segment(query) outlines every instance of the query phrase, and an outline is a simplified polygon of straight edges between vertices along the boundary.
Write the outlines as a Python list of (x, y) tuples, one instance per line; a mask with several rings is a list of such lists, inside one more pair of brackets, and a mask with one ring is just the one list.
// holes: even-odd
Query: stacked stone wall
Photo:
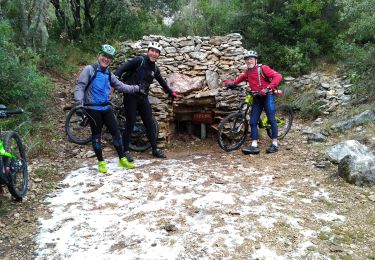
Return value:
[(242, 39), (241, 34), (233, 33), (225, 36), (205, 37), (193, 36), (177, 38), (167, 37), (156, 35), (144, 36), (141, 40), (134, 42), (124, 42), (122, 43), (114, 64), (114, 69), (128, 59), (138, 55), (146, 54), (148, 44), (153, 41), (158, 42), (163, 48), (161, 56), (157, 61), (157, 64), (170, 86), (174, 89), (175, 75), (184, 75), (185, 79), (180, 77), (176, 80), (183, 80), (186, 82), (191, 82), (185, 77), (188, 77), (195, 82), (201, 82), (182, 94), (182, 98), (174, 102), (173, 107), (171, 101), (158, 84), (154, 82), (151, 87), (150, 98), (154, 111), (154, 115), (157, 119), (160, 125), (160, 130), (159, 139), (166, 140), (171, 134), (170, 123), (174, 121), (176, 114), (180, 114), (184, 111), (190, 116), (194, 113), (204, 110), (210, 110), (214, 117), (220, 117), (236, 107), (240, 99), (239, 95), (234, 95), (232, 91), (227, 89), (222, 86), (222, 80), (228, 78), (233, 78), (238, 75), (244, 69)]

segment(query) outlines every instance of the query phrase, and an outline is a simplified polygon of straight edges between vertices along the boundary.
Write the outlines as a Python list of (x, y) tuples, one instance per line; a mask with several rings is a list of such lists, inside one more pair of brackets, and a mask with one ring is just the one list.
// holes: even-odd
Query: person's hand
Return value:
[(235, 84), (234, 83), (232, 80), (226, 79), (225, 81), (224, 79), (224, 84), (225, 84), (227, 88), (232, 89), (236, 89), (238, 86)]
[(269, 90), (270, 91), (268, 87), (266, 88), (264, 88), (261, 90), (259, 92), (261, 96), (266, 96), (267, 94), (268, 92), (269, 94)]
[(139, 93), (142, 95), (147, 96), (148, 94), (148, 86), (146, 84), (142, 83), (140, 84), (139, 85)]
[(82, 99), (81, 101), (76, 101), (75, 103), (75, 107), (82, 108), (84, 107), (84, 103)]
[(179, 97), (178, 96), (176, 92), (172, 92), (170, 95), (172, 99)]
[(227, 80), (224, 80), (224, 84), (227, 86), (233, 84), (233, 81), (229, 79), (225, 79)]

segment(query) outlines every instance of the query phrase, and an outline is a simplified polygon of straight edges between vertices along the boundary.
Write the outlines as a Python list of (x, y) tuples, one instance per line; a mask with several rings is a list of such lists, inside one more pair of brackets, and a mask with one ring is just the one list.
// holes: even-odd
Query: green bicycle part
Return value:
[[(262, 121), (262, 125), (266, 128), (270, 128), (271, 126), (270, 124), (267, 116), (265, 116)], [(282, 119), (276, 116), (275, 117), (277, 124), (277, 126), (281, 126), (284, 125), (285, 121)]]
[(262, 125), (265, 127), (270, 127), (270, 124), (267, 116), (265, 116), (262, 121)]
[(276, 121), (277, 121), (277, 125), (279, 126), (284, 125), (285, 121), (282, 119), (278, 117), (275, 117)]
[(252, 104), (253, 102), (253, 97), (250, 95), (248, 95), (245, 99), (245, 103), (248, 104)]
[(17, 158), (16, 156), (12, 155), (12, 154), (5, 151), (4, 147), (2, 142), (0, 142), (0, 156), (3, 156), (13, 158)]

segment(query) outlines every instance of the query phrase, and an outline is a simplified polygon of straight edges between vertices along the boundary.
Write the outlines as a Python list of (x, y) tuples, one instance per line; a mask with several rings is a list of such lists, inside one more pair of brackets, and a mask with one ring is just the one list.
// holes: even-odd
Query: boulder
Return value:
[(369, 158), (367, 159), (371, 160), (375, 160), (374, 156), (368, 149), (365, 145), (363, 145), (356, 140), (347, 140), (339, 143), (327, 149), (325, 152), (326, 157), (332, 162), (335, 163), (339, 163), (345, 156), (350, 155), (353, 157)]
[(375, 158), (374, 154), (369, 151), (367, 147), (361, 144), (355, 140), (348, 140), (339, 143), (333, 146), (326, 151), (326, 155), (328, 159), (335, 163), (338, 163), (338, 172), (341, 177), (349, 183), (361, 186), (375, 186)]
[(167, 78), (168, 83), (173, 90), (174, 91), (178, 93), (183, 94), (185, 95), (189, 93), (197, 90), (201, 90), (203, 87), (203, 82), (205, 81), (198, 77), (191, 78), (191, 77), (178, 73), (171, 73)]
[(341, 177), (349, 183), (354, 184), (360, 186), (366, 186), (371, 187), (375, 186), (375, 159), (373, 158), (371, 159), (368, 157), (361, 158), (356, 156), (346, 155), (340, 162), (338, 166), (338, 172)]
[(343, 131), (354, 127), (355, 126), (363, 125), (364, 123), (369, 122), (374, 122), (375, 120), (375, 115), (372, 111), (368, 110), (366, 110), (360, 114), (355, 116), (352, 118), (345, 121), (342, 121), (335, 124), (331, 126), (331, 130), (335, 131), (336, 132)]
[(209, 88), (209, 89), (213, 90), (218, 88), (219, 80), (219, 76), (217, 72), (209, 70), (207, 70), (206, 73), (206, 82)]

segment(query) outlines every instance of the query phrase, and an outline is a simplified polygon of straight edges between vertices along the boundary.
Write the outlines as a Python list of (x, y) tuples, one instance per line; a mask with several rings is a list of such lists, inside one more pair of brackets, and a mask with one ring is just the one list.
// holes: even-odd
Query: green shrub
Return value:
[(7, 22), (2, 21), (0, 24), (0, 59), (2, 62), (2, 68), (0, 71), (0, 88), (1, 94), (0, 99), (0, 103), (4, 104), (10, 108), (17, 107), (22, 108), (27, 112), (23, 115), (15, 118), (25, 121), (32, 125), (31, 121), (41, 119), (45, 111), (53, 88), (47, 77), (43, 76), (37, 71), (35, 63), (39, 60), (39, 56), (28, 49), (19, 48), (12, 44), (11, 39), (12, 35), (12, 31)]
[(353, 85), (352, 89), (354, 93), (360, 96), (367, 97), (371, 101), (375, 101), (375, 80), (373, 76), (375, 72), (375, 44), (370, 43), (364, 46), (352, 44), (342, 45), (342, 56), (345, 57), (344, 61), (344, 73), (350, 78)]
[(38, 64), (39, 69), (45, 70), (52, 71), (60, 75), (66, 76), (70, 75), (78, 70), (78, 65), (85, 65), (93, 62), (93, 59), (95, 55), (94, 51), (91, 53), (81, 49), (75, 44), (67, 44), (57, 43), (51, 39), (48, 44), (46, 52), (41, 55), (41, 58)]

